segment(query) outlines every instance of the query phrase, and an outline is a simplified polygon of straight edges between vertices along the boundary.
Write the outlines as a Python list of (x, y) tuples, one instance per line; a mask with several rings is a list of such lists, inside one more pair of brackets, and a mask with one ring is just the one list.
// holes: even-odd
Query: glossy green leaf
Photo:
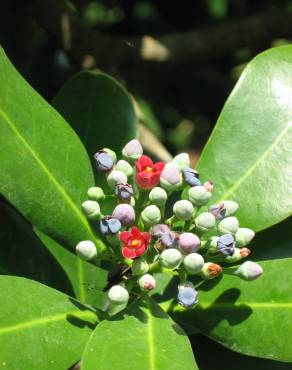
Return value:
[(62, 267), (73, 288), (75, 297), (81, 302), (90, 304), (96, 306), (101, 307), (104, 301), (104, 294), (102, 290), (105, 286), (107, 282), (107, 271), (88, 262), (83, 261), (77, 256), (40, 231), (35, 229), (36, 234)]
[(87, 189), (93, 185), (93, 176), (87, 154), (78, 137), (61, 116), (43, 99), (38, 95), (18, 73), (9, 61), (2, 48), (0, 51), (0, 164), (0, 191), (30, 222), (55, 239), (61, 241), (67, 245), (74, 246), (81, 240), (88, 239), (95, 240), (95, 236), (86, 219), (81, 212), (80, 205), (85, 198)]
[(75, 300), (53, 289), (28, 279), (16, 277), (0, 276), (0, 293), (1, 297), (0, 318), (0, 365), (2, 369), (17, 370), (66, 370), (80, 359), (83, 348), (91, 333), (97, 320), (96, 314)]
[(121, 84), (108, 75), (98, 72), (94, 72), (84, 71), (74, 76), (64, 85), (55, 97), (52, 102), (54, 106), (70, 124), (78, 134), (92, 159), (94, 153), (107, 146), (119, 154), (125, 144), (136, 136), (136, 118), (132, 100), (128, 93)]
[(111, 369), (130, 370), (180, 370), (197, 369), (188, 338), (180, 327), (171, 320), (153, 301), (149, 299), (143, 304), (142, 302), (130, 306), (123, 312), (115, 316), (110, 321), (103, 321), (96, 329), (87, 344), (82, 359), (82, 370), (94, 370), (99, 369), (106, 370)]
[(212, 202), (227, 199), (232, 199), (238, 201), (240, 205), (238, 216), (243, 225), (259, 231), (279, 222), (292, 214), (292, 159), (292, 45), (267, 50), (251, 61), (243, 73), (225, 105), (214, 130), (204, 150), (198, 166), (199, 171), (205, 176), (213, 180), (216, 188)]
[(0, 274), (23, 276), (40, 282), (60, 290), (68, 294), (72, 295), (73, 291), (69, 280), (66, 276), (62, 268), (51, 254), (35, 235), (32, 230), (31, 225), (13, 209), (7, 204), (0, 202)]

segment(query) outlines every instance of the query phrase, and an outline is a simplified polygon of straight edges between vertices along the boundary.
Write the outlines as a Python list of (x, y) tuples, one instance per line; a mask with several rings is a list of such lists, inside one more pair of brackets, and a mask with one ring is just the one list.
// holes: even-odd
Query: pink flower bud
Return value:
[(114, 209), (113, 213), (113, 217), (117, 218), (120, 222), (121, 222), (122, 226), (129, 226), (134, 224), (135, 220), (135, 212), (133, 208), (133, 207), (128, 204), (120, 204)]

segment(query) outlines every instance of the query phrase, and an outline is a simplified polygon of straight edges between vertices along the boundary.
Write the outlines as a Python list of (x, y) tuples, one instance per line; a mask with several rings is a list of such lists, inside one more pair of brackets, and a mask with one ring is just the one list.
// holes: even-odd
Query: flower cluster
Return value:
[[(198, 293), (195, 287), (205, 280), (213, 279), (224, 273), (236, 275), (245, 280), (254, 280), (263, 273), (261, 266), (249, 260), (239, 265), (240, 261), (249, 256), (250, 251), (247, 247), (255, 235), (251, 229), (239, 227), (239, 222), (235, 215), (239, 206), (235, 201), (225, 200), (217, 204), (209, 205), (213, 189), (213, 183), (209, 181), (202, 182), (198, 172), (191, 168), (188, 154), (181, 153), (168, 163), (159, 162), (155, 163), (147, 156), (143, 154), (143, 149), (138, 140), (132, 140), (124, 148), (122, 152), (124, 159), (117, 160), (116, 154), (112, 150), (105, 148), (97, 152), (94, 156), (97, 170), (105, 173), (109, 190), (106, 191), (99, 187), (93, 187), (88, 190), (88, 199), (82, 205), (83, 212), (93, 225), (98, 224), (98, 228), (108, 247), (106, 254), (111, 256), (113, 264), (127, 266), (127, 274), (121, 276), (121, 284), (112, 286), (108, 292), (109, 303), (116, 305), (126, 304), (130, 297), (129, 293), (136, 290), (144, 292), (150, 291), (157, 286), (153, 273), (171, 270), (179, 277), (177, 300), (182, 307), (192, 307), (198, 303)], [(84, 260), (101, 260), (105, 255), (98, 255), (93, 241), (81, 241), (76, 248), (76, 253)], [(110, 214), (102, 214), (103, 205), (107, 199), (114, 199), (116, 204)], [(170, 195), (175, 192), (178, 196), (181, 191), (181, 199), (174, 201)]]

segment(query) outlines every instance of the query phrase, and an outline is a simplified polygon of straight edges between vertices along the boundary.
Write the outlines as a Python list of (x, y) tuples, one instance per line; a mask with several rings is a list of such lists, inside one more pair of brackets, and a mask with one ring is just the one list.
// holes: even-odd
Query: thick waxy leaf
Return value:
[(12, 208), (8, 205), (0, 202), (0, 274), (22, 276), (33, 279), (72, 295), (72, 288), (69, 280), (60, 266), (51, 254), (34, 234), (30, 224)]
[(107, 147), (115, 151), (120, 155), (121, 150), (125, 144), (136, 136), (136, 118), (132, 100), (126, 90), (115, 80), (106, 74), (86, 71), (78, 74), (69, 80), (62, 88), (53, 100), (53, 105), (71, 125), (78, 134), (92, 159), (94, 153), (103, 148)]
[(85, 349), (82, 359), (82, 370), (110, 369), (131, 370), (180, 370), (197, 369), (188, 338), (180, 327), (171, 320), (150, 298), (147, 302), (129, 306), (127, 310), (115, 316), (111, 320), (102, 322), (94, 332)]
[(83, 348), (95, 325), (97, 318), (95, 313), (73, 299), (53, 289), (36, 282), (24, 278), (4, 276), (0, 276), (0, 293), (1, 297), (0, 316), (0, 362), (2, 369), (33, 370), (56, 370), (67, 369), (80, 359)]
[[(30, 222), (55, 239), (63, 241), (67, 245), (75, 246), (80, 240), (88, 239), (92, 240), (96, 239), (87, 221), (80, 209), (80, 204), (86, 197), (86, 190), (93, 185), (93, 176), (87, 154), (78, 137), (61, 116), (47, 103), (27, 84), (10, 63), (2, 49), (0, 49), (0, 167), (0, 191)], [(102, 244), (97, 245), (102, 248)]]
[(104, 294), (102, 290), (105, 286), (107, 282), (107, 271), (88, 262), (83, 261), (73, 253), (66, 249), (43, 233), (36, 229), (35, 230), (36, 234), (52, 254), (64, 270), (64, 271), (71, 283), (74, 291), (75, 296), (79, 301), (100, 307), (102, 306), (104, 298)]
[(216, 189), (212, 201), (217, 201), (225, 199), (233, 199), (240, 203), (240, 207), (238, 215), (243, 225), (259, 230), (267, 228), (292, 214), (292, 120), (292, 45), (269, 50), (256, 57), (246, 68), (225, 105), (214, 130), (206, 146), (199, 163), (198, 168), (201, 173), (214, 181)]

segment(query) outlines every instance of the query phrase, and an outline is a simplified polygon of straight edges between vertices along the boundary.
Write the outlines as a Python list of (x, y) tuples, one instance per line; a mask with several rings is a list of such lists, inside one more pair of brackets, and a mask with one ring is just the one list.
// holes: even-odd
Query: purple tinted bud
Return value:
[(121, 204), (117, 206), (116, 207), (113, 212), (113, 217), (117, 218), (117, 219), (121, 222), (122, 226), (129, 226), (134, 224), (135, 220), (135, 212), (133, 208), (133, 207), (128, 204)]
[(158, 224), (154, 226), (153, 226), (152, 230), (152, 234), (155, 239), (160, 239), (163, 235), (163, 234), (171, 232), (168, 226), (164, 224)]
[(187, 254), (197, 252), (200, 246), (200, 240), (197, 235), (187, 232), (189, 233), (184, 233), (179, 236), (179, 238), (178, 243), (182, 252), (187, 253)]
[(257, 279), (258, 277), (262, 275), (263, 271), (262, 267), (258, 264), (254, 262), (250, 261), (245, 261), (234, 273), (243, 279), (249, 281)]
[(213, 214), (216, 219), (219, 220), (223, 219), (226, 215), (226, 209), (223, 203), (222, 203), (218, 205), (211, 205), (208, 210), (209, 212)]
[(130, 200), (134, 193), (133, 189), (131, 185), (126, 183), (127, 184), (117, 184), (115, 190), (115, 192), (118, 198), (122, 201), (126, 201)]
[(200, 180), (199, 179), (199, 173), (195, 170), (188, 167), (186, 167), (182, 169), (183, 176), (186, 183), (191, 186), (193, 187), (196, 186), (200, 186), (201, 184)]
[(140, 158), (143, 153), (143, 149), (139, 141), (135, 139), (134, 139), (129, 142), (126, 145), (123, 149), (122, 152), (123, 156), (129, 159), (135, 160)]
[(224, 256), (225, 257), (231, 256), (234, 254), (235, 250), (235, 242), (233, 236), (229, 234), (225, 234), (221, 236), (220, 236), (217, 241), (217, 246), (218, 252)]
[(163, 246), (167, 248), (173, 248), (177, 245), (178, 237), (176, 233), (172, 231), (168, 231), (170, 232), (165, 233), (161, 236), (160, 240)]
[(198, 302), (198, 294), (196, 290), (190, 282), (187, 282), (183, 285), (178, 286), (178, 297), (177, 297), (179, 304), (186, 308), (196, 305)]
[(114, 162), (112, 158), (109, 154), (104, 151), (98, 151), (98, 152), (94, 154), (94, 157), (96, 165), (97, 170), (103, 172), (107, 172), (111, 171), (114, 165)]
[(101, 234), (106, 235), (112, 235), (118, 233), (122, 226), (120, 221), (117, 218), (109, 216), (106, 216), (100, 220), (100, 230)]
[(166, 164), (160, 176), (160, 182), (161, 186), (167, 190), (174, 190), (178, 189), (181, 185), (182, 183), (181, 174), (179, 170), (175, 164), (170, 162)]

